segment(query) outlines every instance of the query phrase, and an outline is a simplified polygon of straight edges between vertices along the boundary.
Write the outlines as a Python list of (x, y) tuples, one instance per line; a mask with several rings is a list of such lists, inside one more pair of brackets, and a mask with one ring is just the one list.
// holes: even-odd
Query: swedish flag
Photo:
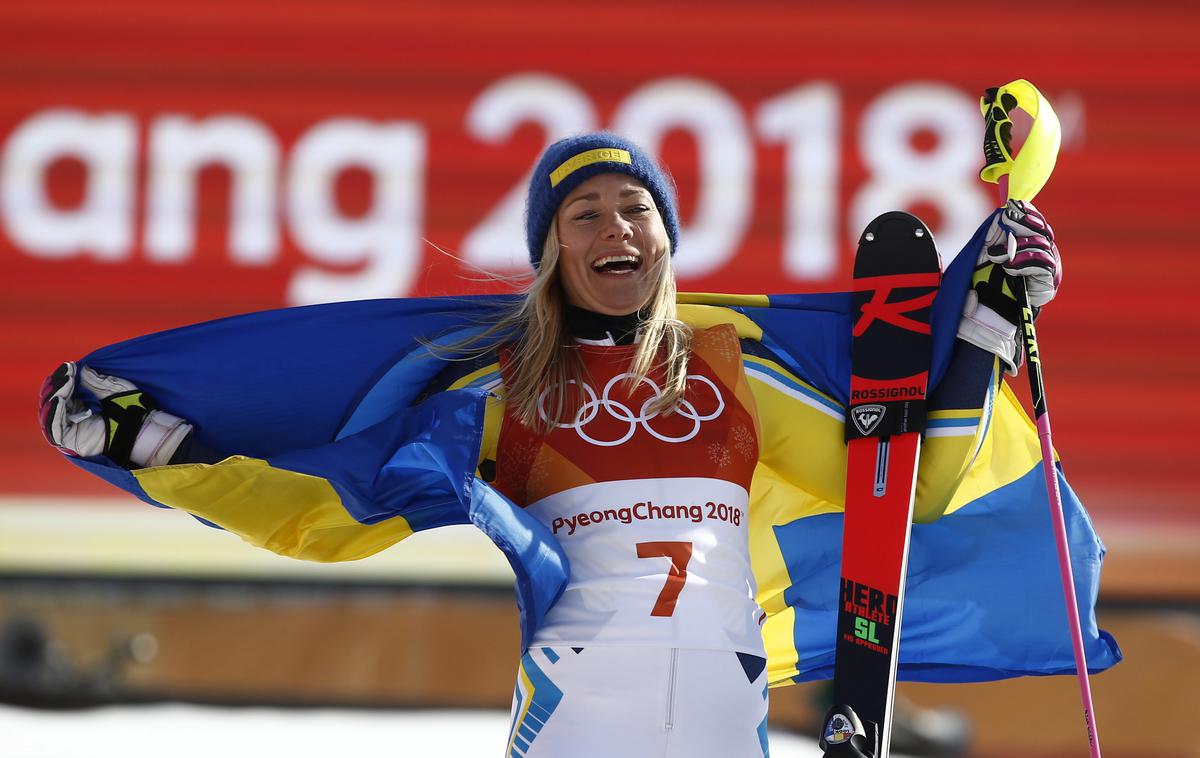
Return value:
[[(475, 523), (505, 553), (515, 573), (525, 644), (565, 586), (569, 569), (562, 550), (548, 529), (475, 476), (489, 392), (473, 385), (425, 396), (427, 387), (445, 364), (428, 349), (428, 339), (450, 345), (482, 328), (506, 296), (341, 302), (248, 314), (137, 338), (94, 351), (81, 361), (106, 374), (127, 377), (167, 409), (193, 422), (203, 445), (236, 454), (216, 464), (188, 464), (127, 471), (100, 457), (72, 462), (155, 505), (183, 509), (258, 546), (304, 560), (335, 561), (364, 558), (418, 531), (451, 524)], [(933, 510), (940, 518), (913, 527), (899, 676), (924, 681), (967, 681), (1074, 671), (1034, 428), (1006, 387), (998, 385), (984, 408), (936, 412), (930, 420), (927, 447), (943, 444), (961, 469), (950, 477), (955, 485)], [(807, 413), (804, 436), (782, 432), (765, 437), (751, 495), (751, 551), (761, 604), (770, 616), (763, 630), (773, 685), (832, 675), (841, 542), (840, 483), (845, 457), (841, 428), (849, 380), (850, 298), (845, 294), (772, 296), (683, 296), (682, 317), (698, 326), (732, 321), (743, 339), (743, 362), (764, 414)], [(1098, 672), (1122, 659), (1114, 639), (1096, 627), (1094, 610), (1104, 549), (1081, 504), (1060, 474), (1089, 665)], [(934, 309), (933, 387), (945, 375), (975, 256), (964, 252), (947, 270)], [(964, 250), (976, 250), (986, 223)]]

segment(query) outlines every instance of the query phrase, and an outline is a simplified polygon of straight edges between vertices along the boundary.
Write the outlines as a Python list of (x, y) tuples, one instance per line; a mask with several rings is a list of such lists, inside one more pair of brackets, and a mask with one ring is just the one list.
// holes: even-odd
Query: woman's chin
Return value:
[(592, 311), (609, 315), (624, 315), (637, 311), (648, 301), (650, 292), (632, 277), (622, 277), (597, 274), (590, 278), (594, 280), (589, 282), (589, 291), (581, 297), (568, 297), (568, 301), (572, 304)]

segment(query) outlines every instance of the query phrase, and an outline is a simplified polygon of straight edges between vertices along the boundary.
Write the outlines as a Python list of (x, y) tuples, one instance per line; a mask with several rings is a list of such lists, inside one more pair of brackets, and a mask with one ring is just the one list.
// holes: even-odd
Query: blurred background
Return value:
[[(982, 89), (1026, 77), (1056, 106), (1065, 132), (1057, 171), (1037, 202), (1054, 224), (1065, 260), (1065, 288), (1039, 324), (1056, 440), (1067, 473), (1109, 547), (1098, 618), (1123, 646), (1127, 661), (1093, 679), (1099, 727), (1108, 756), (1200, 756), (1189, 727), (1200, 706), (1200, 517), (1195, 492), (1199, 318), (1191, 292), (1200, 276), (1195, 238), (1200, 7), (1188, 2), (1042, 2), (986, 6), (868, 2), (822, 7), (790, 2), (581, 5), (515, 0), (506, 4), (227, 0), (189, 3), (119, 2), (0, 3), (0, 668), (0, 727), (6, 756), (105, 755), (102, 749), (190, 737), (178, 749), (212, 753), (200, 735), (223, 734), (225, 755), (253, 755), (259, 734), (273, 748), (314, 749), (331, 724), (341, 749), (388, 747), (398, 755), (499, 754), (519, 645), (509, 572), (492, 545), (468, 529), (419, 534), (401, 548), (350, 566), (305, 565), (251, 549), (230, 536), (118, 495), (63, 461), (42, 442), (34, 416), (36, 388), (57, 363), (131, 336), (240, 312), (336, 300), (487, 291), (471, 267), (507, 274), (526, 270), (521, 211), (528, 170), (548, 140), (601, 126), (624, 132), (662, 157), (679, 183), (684, 233), (677, 264), (682, 290), (752, 293), (844, 289), (858, 230), (879, 211), (904, 208), (928, 221), (948, 262), (994, 204), (994, 188), (979, 181)], [(1073, 678), (1059, 677), (970, 685), (901, 685), (914, 730), (957, 735), (951, 755), (1087, 755)], [(809, 733), (824, 706), (821, 684), (774, 690), (771, 709), (778, 755), (811, 755)], [(935, 754), (916, 737), (913, 754)]]

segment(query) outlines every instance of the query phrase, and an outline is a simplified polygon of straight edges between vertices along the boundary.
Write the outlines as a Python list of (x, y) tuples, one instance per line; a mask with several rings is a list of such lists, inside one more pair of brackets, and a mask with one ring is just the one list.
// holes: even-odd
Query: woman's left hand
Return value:
[(1051, 226), (1033, 204), (1017, 200), (1009, 200), (1001, 213), (995, 217), (987, 233), (979, 261), (981, 265), (988, 261), (1001, 266), (1006, 274), (1025, 278), (1029, 305), (1039, 308), (1051, 301), (1055, 296), (1062, 280), (1062, 263)]

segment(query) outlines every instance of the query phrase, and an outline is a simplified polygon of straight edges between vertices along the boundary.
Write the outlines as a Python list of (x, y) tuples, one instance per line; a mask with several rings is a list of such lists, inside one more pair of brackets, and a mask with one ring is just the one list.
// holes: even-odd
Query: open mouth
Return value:
[(602, 274), (628, 274), (638, 270), (642, 264), (640, 256), (629, 254), (617, 254), (602, 257), (592, 263), (593, 270)]

